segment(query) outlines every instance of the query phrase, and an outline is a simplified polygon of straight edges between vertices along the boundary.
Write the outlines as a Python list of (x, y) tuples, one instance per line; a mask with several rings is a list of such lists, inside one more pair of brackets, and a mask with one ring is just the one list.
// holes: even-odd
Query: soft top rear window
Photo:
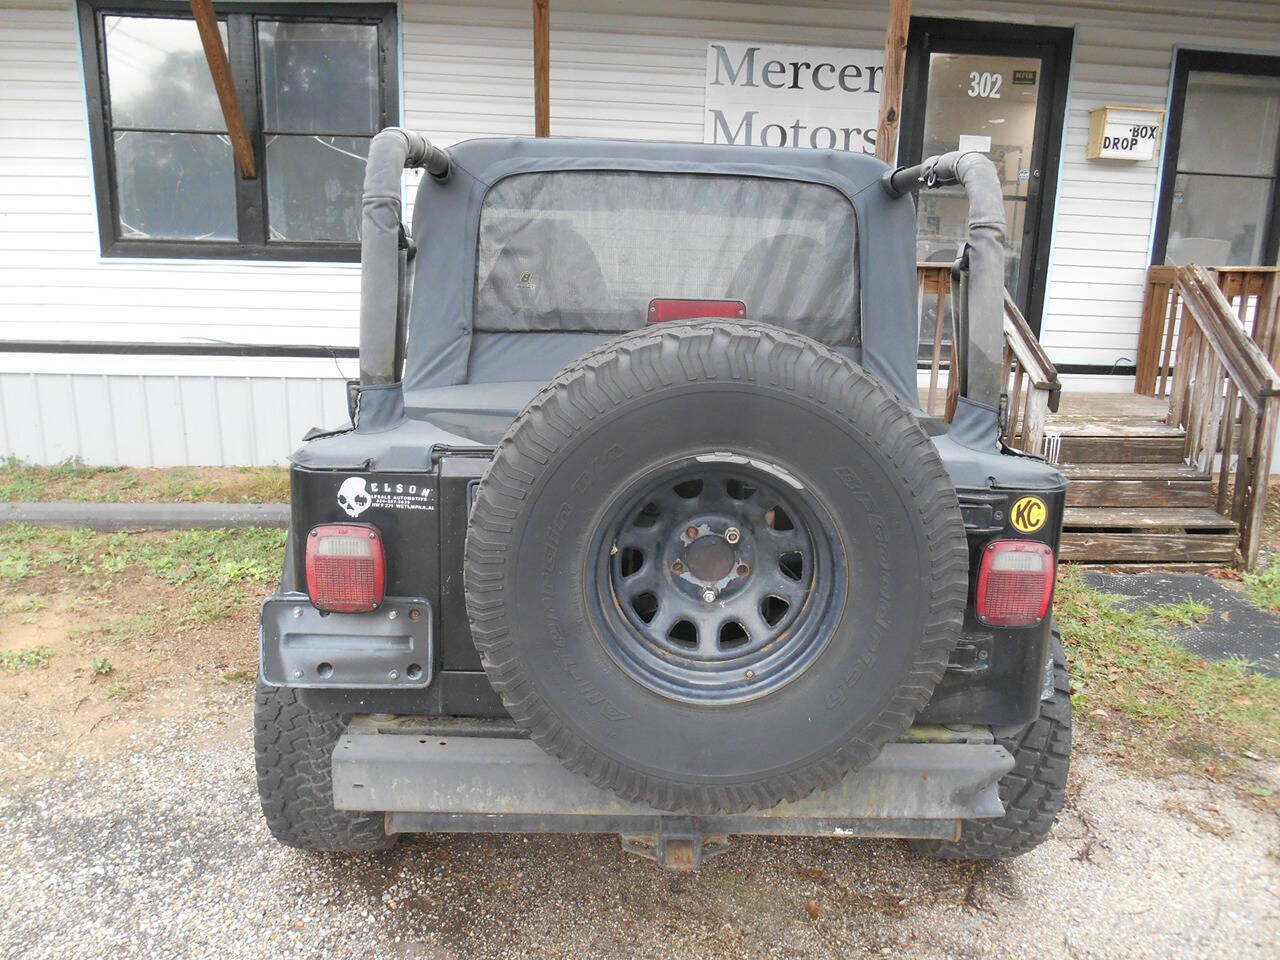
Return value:
[(513, 175), (498, 182), (485, 196), (480, 222), (474, 329), (491, 332), (543, 331), (620, 332), (644, 326), (651, 299), (743, 300), (749, 318), (790, 328), (836, 347), (859, 343), (855, 221), (852, 205), (840, 190), (822, 184), (745, 176), (603, 171), (556, 171)]

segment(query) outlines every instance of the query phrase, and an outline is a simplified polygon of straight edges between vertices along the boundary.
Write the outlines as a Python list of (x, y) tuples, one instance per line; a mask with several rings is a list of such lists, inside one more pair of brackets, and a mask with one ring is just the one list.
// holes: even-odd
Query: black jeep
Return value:
[[(401, 832), (618, 832), (627, 848), (670, 867), (693, 868), (739, 833), (907, 837), (935, 857), (1015, 856), (1042, 841), (1063, 803), (1072, 731), (1067, 670), (1050, 611), (1066, 481), (1053, 466), (1002, 446), (1003, 201), (992, 164), (980, 154), (948, 154), (896, 172), (870, 157), (840, 152), (577, 140), (486, 139), (437, 150), (417, 133), (389, 128), (372, 141), (363, 199), (360, 381), (349, 386), (351, 425), (310, 434), (293, 457), (291, 537), (279, 592), (263, 604), (255, 751), (263, 811), (276, 838), (304, 849), (351, 851), (387, 847)], [(958, 183), (969, 198), (969, 237), (954, 266), (958, 399), (950, 423), (925, 417), (918, 404), (914, 190)], [(401, 222), (404, 168), (424, 168), (409, 232)]]

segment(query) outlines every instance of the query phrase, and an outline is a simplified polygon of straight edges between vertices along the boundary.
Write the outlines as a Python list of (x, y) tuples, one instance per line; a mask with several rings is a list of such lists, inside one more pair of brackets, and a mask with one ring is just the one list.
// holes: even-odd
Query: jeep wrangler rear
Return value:
[[(280, 590), (262, 605), (255, 745), (263, 813), (278, 840), (305, 849), (368, 851), (411, 831), (583, 831), (620, 833), (626, 847), (669, 867), (692, 868), (742, 833), (907, 837), (934, 857), (1016, 856), (1043, 840), (1063, 803), (1072, 729), (1066, 663), (1050, 612), (1066, 482), (1049, 464), (1002, 447), (1003, 202), (993, 167), (981, 154), (948, 154), (896, 172), (865, 156), (834, 152), (577, 140), (481, 139), (440, 151), (415, 132), (389, 128), (372, 141), (363, 205), (360, 380), (349, 387), (350, 425), (310, 434), (293, 457), (291, 530)], [(914, 191), (957, 183), (969, 199), (969, 236), (955, 262), (954, 366), (960, 394), (950, 423), (924, 417), (918, 402)], [(400, 221), (404, 168), (424, 168), (410, 231)]]

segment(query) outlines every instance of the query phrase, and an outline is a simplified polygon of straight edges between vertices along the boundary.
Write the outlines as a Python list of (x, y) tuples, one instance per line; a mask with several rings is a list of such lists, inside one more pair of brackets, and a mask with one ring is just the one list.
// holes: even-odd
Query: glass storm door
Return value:
[[(1065, 84), (1058, 67), (1069, 62), (1062, 50), (1061, 31), (1047, 31), (1049, 38), (1036, 38), (1037, 31), (1000, 25), (936, 21), (913, 21), (908, 71), (912, 81), (909, 99), (904, 95), (904, 131), (899, 163), (907, 163), (957, 149), (983, 152), (993, 161), (1003, 188), (1006, 214), (1006, 285), (1035, 330), (1039, 328), (1057, 162), (1057, 143), (1061, 137)], [(917, 257), (919, 261), (950, 262), (967, 236), (967, 203), (961, 188), (953, 187), (920, 194), (918, 205)], [(1001, 40), (999, 33), (1017, 33)]]

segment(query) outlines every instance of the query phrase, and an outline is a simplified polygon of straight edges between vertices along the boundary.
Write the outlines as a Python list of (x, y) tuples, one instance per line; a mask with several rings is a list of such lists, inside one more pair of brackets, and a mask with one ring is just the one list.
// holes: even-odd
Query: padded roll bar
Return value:
[(1003, 327), (1005, 307), (1004, 254), (1003, 242), (1006, 228), (1003, 193), (994, 164), (982, 153), (955, 151), (929, 158), (916, 166), (900, 168), (885, 174), (881, 184), (895, 197), (924, 188), (929, 189), (951, 184), (961, 184), (968, 200), (968, 239), (957, 261), (963, 272), (961, 279), (964, 302), (953, 307), (957, 312), (961, 396), (993, 410), (998, 409), (1004, 386), (1002, 377), (1004, 345)]
[(451, 161), (447, 152), (430, 144), (421, 134), (403, 128), (391, 127), (380, 131), (371, 142), (365, 173), (361, 225), (361, 273), (359, 363), (361, 386), (394, 383), (400, 375), (400, 349), (397, 343), (397, 322), (401, 305), (401, 289), (404, 282), (400, 252), (401, 237), (402, 175), (405, 168), (425, 168), (435, 179), (444, 180), (450, 175)]

